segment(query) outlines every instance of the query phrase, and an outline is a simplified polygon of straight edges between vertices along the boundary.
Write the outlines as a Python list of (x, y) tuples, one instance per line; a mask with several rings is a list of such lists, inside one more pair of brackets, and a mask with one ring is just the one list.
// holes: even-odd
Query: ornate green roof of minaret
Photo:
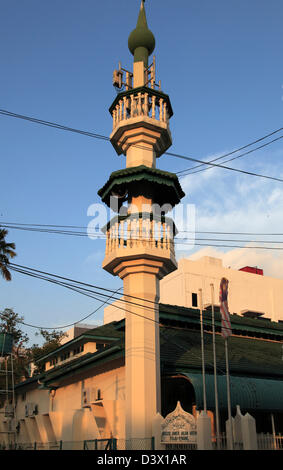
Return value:
[(148, 56), (151, 55), (154, 50), (155, 46), (155, 39), (153, 33), (149, 29), (147, 23), (146, 15), (144, 5), (144, 0), (142, 0), (136, 28), (131, 32), (128, 41), (128, 46), (130, 51), (134, 56), (134, 62), (143, 61), (145, 64), (146, 67), (148, 63)]

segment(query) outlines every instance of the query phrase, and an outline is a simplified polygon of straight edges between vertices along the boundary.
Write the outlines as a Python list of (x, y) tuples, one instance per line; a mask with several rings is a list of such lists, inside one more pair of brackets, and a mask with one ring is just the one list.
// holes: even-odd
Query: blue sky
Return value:
[[(283, 32), (282, 27), (283, 5), (279, 0), (214, 0), (176, 0), (147, 0), (146, 5), (148, 23), (156, 38), (157, 76), (162, 82), (162, 89), (169, 94), (174, 112), (171, 124), (173, 143), (171, 151), (201, 159), (231, 151), (282, 126), (283, 97)], [(80, 0), (18, 1), (1, 2), (0, 56), (1, 60), (0, 91), (0, 108), (109, 136), (112, 126), (108, 109), (116, 95), (112, 82), (112, 73), (120, 60), (125, 68), (132, 69), (132, 57), (127, 48), (128, 35), (135, 26), (140, 0), (103, 1)], [(112, 171), (124, 167), (125, 159), (116, 155), (110, 143), (21, 121), (0, 115), (1, 189), (0, 220), (7, 222), (72, 225), (86, 226), (90, 220), (86, 211), (91, 204), (99, 202), (97, 191), (105, 182)], [(218, 169), (214, 169), (180, 179), (187, 195), (185, 201), (196, 206), (196, 226), (198, 230), (282, 232), (283, 184)], [(122, 283), (101, 270), (105, 242), (82, 238), (14, 231), (10, 230), (8, 240), (16, 242), (18, 263), (76, 279), (117, 289)], [(11, 283), (0, 282), (0, 309), (11, 307), (24, 316), (27, 322), (44, 326), (60, 326), (76, 321), (97, 307), (97, 302), (61, 288), (15, 274)], [(282, 140), (230, 164), (234, 167), (265, 174), (283, 177), (282, 160)], [(278, 265), (282, 260), (280, 253), (263, 254), (257, 251), (256, 259), (269, 275), (280, 276)], [(164, 155), (157, 163), (160, 168), (175, 172), (193, 166), (188, 162)], [(255, 251), (243, 249), (239, 255), (244, 262), (255, 262)], [(91, 321), (101, 321), (103, 309)], [(202, 252), (215, 254), (215, 249), (206, 248)], [(190, 256), (197, 248), (179, 255)], [(28, 329), (31, 338), (35, 330)]]

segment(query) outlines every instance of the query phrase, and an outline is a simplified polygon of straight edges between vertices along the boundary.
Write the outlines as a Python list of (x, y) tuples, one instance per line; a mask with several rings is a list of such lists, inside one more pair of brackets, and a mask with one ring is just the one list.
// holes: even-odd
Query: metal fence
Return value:
[(258, 450), (283, 450), (283, 437), (281, 434), (275, 435), (261, 433), (257, 435), (257, 438)]
[(154, 438), (135, 438), (131, 439), (118, 439), (117, 442), (117, 450), (154, 450), (155, 446), (154, 445)]
[[(154, 438), (143, 438), (129, 439), (131, 440), (110, 438), (111, 439), (99, 439), (79, 441), (62, 441), (42, 443), (43, 442), (9, 443), (0, 442), (0, 450), (83, 450), (87, 451), (104, 450), (155, 450), (155, 445)], [(260, 433), (262, 434), (257, 434), (257, 442), (258, 450), (283, 450), (283, 436), (280, 434), (276, 435)], [(213, 450), (228, 450), (227, 438), (225, 434), (221, 434), (217, 443), (215, 437), (213, 438), (212, 445)], [(197, 444), (171, 444), (167, 443), (164, 450), (197, 450)], [(243, 450), (243, 442), (234, 442), (233, 446), (234, 450)]]
[(94, 439), (96, 440), (72, 441), (64, 441), (41, 443), (43, 442), (9, 443), (0, 443), (0, 450), (116, 450), (117, 446), (117, 439)]

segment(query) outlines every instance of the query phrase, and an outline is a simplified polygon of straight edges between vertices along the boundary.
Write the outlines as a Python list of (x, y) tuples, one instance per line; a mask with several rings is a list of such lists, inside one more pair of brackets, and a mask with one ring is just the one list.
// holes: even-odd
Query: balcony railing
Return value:
[(154, 217), (153, 214), (147, 214), (141, 213), (139, 214), (131, 214), (124, 218), (116, 217), (110, 221), (105, 229), (106, 237), (106, 255), (108, 255), (115, 250), (119, 249), (144, 248), (168, 251), (175, 257), (174, 244), (175, 226), (172, 219), (165, 217)]
[(129, 92), (120, 93), (117, 97), (110, 109), (110, 112), (113, 118), (113, 131), (122, 121), (141, 116), (146, 116), (163, 123), (169, 124), (169, 118), (173, 113), (171, 107), (170, 101), (168, 96), (155, 90), (145, 87), (141, 87), (132, 90)]

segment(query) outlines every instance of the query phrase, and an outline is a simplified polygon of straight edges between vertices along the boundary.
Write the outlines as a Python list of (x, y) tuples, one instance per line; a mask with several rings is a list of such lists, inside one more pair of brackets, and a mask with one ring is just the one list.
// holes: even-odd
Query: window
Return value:
[(70, 357), (70, 352), (66, 352), (66, 353), (62, 355), (60, 359), (62, 360), (60, 361), (64, 361)]
[(197, 293), (192, 293), (192, 307), (197, 307), (198, 305)]
[(75, 355), (80, 353), (84, 351), (84, 346), (83, 344), (79, 346), (73, 350), (73, 355)]

